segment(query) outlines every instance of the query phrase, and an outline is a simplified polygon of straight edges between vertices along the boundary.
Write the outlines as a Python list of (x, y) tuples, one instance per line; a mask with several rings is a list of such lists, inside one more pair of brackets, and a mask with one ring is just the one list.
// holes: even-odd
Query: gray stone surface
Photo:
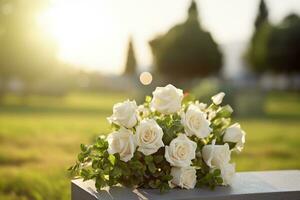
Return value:
[(285, 171), (273, 171), (251, 172), (245, 172), (237, 173), (232, 185), (227, 187), (218, 187), (214, 190), (212, 190), (205, 188), (189, 190), (181, 189), (174, 189), (169, 192), (162, 194), (157, 190), (145, 189), (133, 189), (121, 187), (113, 187), (98, 191), (95, 188), (93, 180), (84, 182), (81, 179), (73, 180), (71, 185), (72, 191), (72, 200), (112, 200), (110, 199), (119, 200), (124, 199), (129, 200), (134, 199), (175, 200), (261, 200), (265, 199), (280, 200), (300, 200), (300, 170), (287, 170)]

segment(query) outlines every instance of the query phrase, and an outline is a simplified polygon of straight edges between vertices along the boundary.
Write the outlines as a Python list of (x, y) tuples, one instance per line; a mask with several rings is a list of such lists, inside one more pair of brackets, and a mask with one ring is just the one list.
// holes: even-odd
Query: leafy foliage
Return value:
[(133, 158), (126, 163), (120, 159), (119, 154), (109, 155), (107, 151), (108, 145), (107, 141), (103, 138), (99, 137), (93, 145), (88, 146), (81, 144), (81, 151), (78, 155), (77, 163), (69, 168), (70, 173), (75, 177), (80, 177), (84, 180), (94, 179), (96, 188), (100, 189), (107, 186), (112, 186), (120, 183), (125, 186), (130, 187), (137, 186), (147, 188), (159, 188), (162, 192), (170, 189), (168, 182), (173, 178), (170, 174), (171, 167), (168, 162), (164, 158), (164, 149), (161, 149), (153, 155), (147, 156), (143, 156), (141, 152), (136, 151)]
[(223, 182), (223, 180), (221, 176), (221, 172), (220, 169), (216, 169), (212, 172), (205, 173), (201, 170), (197, 170), (197, 178), (198, 178), (197, 182), (196, 187), (208, 186), (209, 188), (213, 189), (217, 186), (215, 185), (221, 185)]
[(167, 145), (175, 138), (176, 138), (178, 133), (182, 133), (183, 131), (183, 127), (181, 123), (181, 119), (179, 115), (177, 114), (173, 114), (175, 115), (163, 115), (157, 118), (157, 122), (163, 130), (164, 134), (163, 137), (163, 141), (165, 145)]

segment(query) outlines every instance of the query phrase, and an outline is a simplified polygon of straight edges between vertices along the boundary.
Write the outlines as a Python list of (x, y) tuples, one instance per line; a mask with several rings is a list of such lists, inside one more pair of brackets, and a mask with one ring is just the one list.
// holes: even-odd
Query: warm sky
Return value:
[[(54, 35), (59, 45), (60, 49), (59, 58), (66, 62), (84, 67), (85, 69), (98, 70), (104, 73), (108, 73), (117, 74), (122, 72), (125, 60), (128, 38), (131, 34), (134, 40), (134, 44), (138, 62), (141, 67), (150, 66), (152, 61), (151, 52), (148, 45), (148, 41), (152, 39), (157, 35), (164, 33), (171, 27), (179, 22), (185, 21), (187, 10), (191, 1), (189, 0), (54, 0), (52, 5), (43, 17), (44, 21), (44, 27)], [(210, 31), (217, 42), (223, 44), (234, 42), (247, 41), (251, 34), (253, 29), (253, 22), (256, 15), (259, 0), (197, 0), (202, 27)], [(300, 0), (266, 0), (269, 10), (271, 19), (273, 23), (277, 23), (290, 12), (295, 12), (300, 14)]]

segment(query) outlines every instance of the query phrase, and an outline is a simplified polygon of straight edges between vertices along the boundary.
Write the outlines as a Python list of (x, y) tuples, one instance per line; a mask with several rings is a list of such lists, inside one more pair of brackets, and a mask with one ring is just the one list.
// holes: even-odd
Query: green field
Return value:
[[(45, 199), (49, 200), (70, 199), (70, 180), (66, 172), (67, 168), (72, 164), (79, 149), (79, 144), (89, 142), (98, 135), (109, 132), (109, 126), (105, 119), (111, 114), (112, 105), (117, 102), (126, 99), (126, 95), (106, 93), (102, 94), (72, 94), (62, 98), (56, 98), (32, 96), (24, 100), (14, 96), (8, 96), (3, 99), (0, 111), (0, 199)], [(268, 95), (265, 105), (266, 116), (248, 119), (244, 118), (238, 120), (247, 133), (247, 142), (244, 152), (238, 156), (234, 156), (238, 171), (255, 170), (294, 169), (300, 169), (300, 95), (289, 93), (277, 93)]]

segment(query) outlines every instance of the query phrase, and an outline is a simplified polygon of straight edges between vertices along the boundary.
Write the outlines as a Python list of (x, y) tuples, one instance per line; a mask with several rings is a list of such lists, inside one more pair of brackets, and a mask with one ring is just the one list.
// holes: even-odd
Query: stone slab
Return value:
[(243, 172), (237, 173), (232, 185), (227, 187), (220, 186), (213, 190), (206, 188), (188, 190), (182, 189), (173, 189), (166, 193), (161, 194), (158, 190), (150, 189), (135, 189), (120, 187), (113, 187), (103, 190), (97, 191), (94, 185), (94, 181), (86, 181), (84, 182), (80, 179), (72, 180), (71, 186), (72, 192), (71, 191), (72, 200), (126, 200), (144, 199), (163, 200), (262, 200), (266, 199), (279, 200), (300, 200), (300, 170), (286, 170), (282, 171), (269, 171), (247, 172)]

